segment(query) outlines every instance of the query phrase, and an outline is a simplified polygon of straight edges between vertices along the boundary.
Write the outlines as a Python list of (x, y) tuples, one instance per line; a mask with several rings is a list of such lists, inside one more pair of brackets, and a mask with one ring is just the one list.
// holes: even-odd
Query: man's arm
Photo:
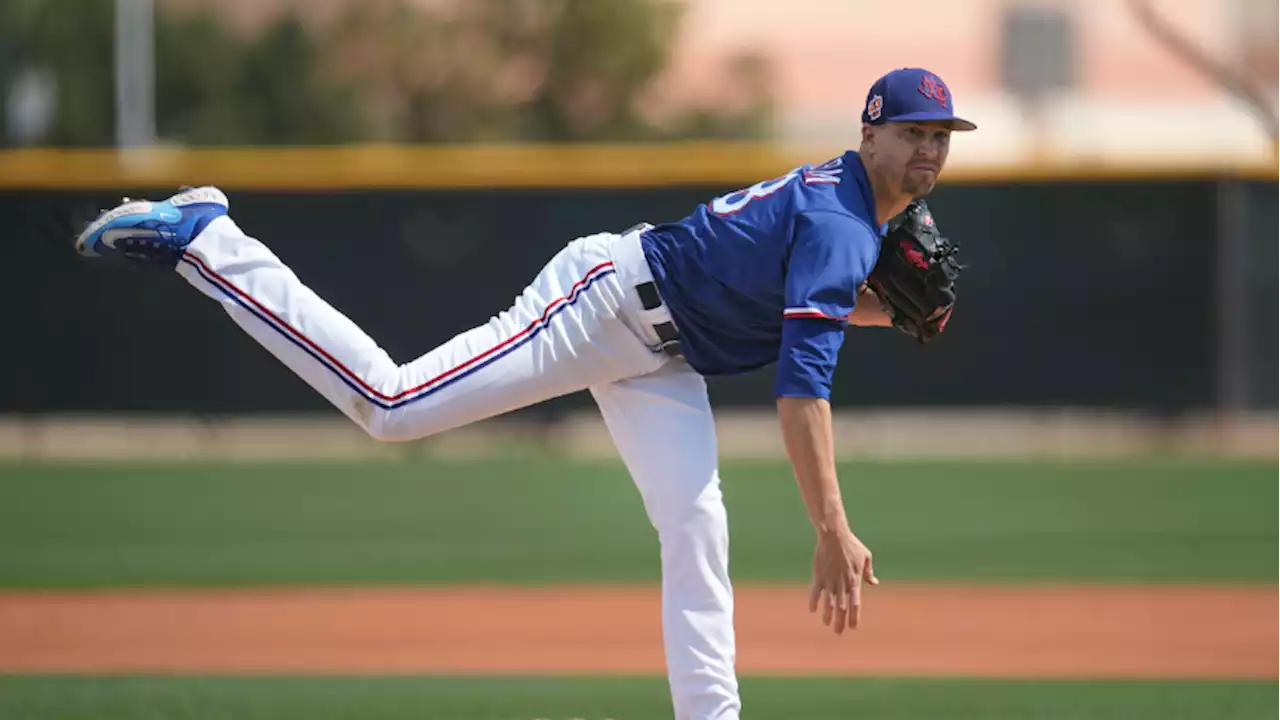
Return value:
[(834, 460), (834, 445), (830, 404), (826, 399), (811, 397), (778, 397), (777, 404), (785, 446), (793, 467), (810, 520), (819, 534), (847, 526)]
[(861, 584), (864, 575), (869, 584), (879, 584), (873, 570), (871, 553), (853, 534), (848, 525), (836, 473), (830, 403), (824, 398), (783, 396), (776, 399), (784, 441), (804, 502), (818, 539), (814, 560), (813, 580), (809, 608), (814, 613), (825, 594), (823, 622), (839, 634), (847, 627), (856, 628), (860, 622)]
[(823, 621), (839, 634), (847, 627), (857, 627), (860, 615), (862, 577), (875, 584), (870, 553), (848, 528), (836, 475), (832, 426), (829, 398), (835, 368), (847, 326), (858, 305), (856, 298), (877, 257), (880, 242), (868, 224), (839, 212), (814, 212), (798, 216), (788, 262), (784, 292), (785, 306), (775, 391), (784, 440), (803, 499), (817, 535), (809, 608), (814, 613), (825, 594)]

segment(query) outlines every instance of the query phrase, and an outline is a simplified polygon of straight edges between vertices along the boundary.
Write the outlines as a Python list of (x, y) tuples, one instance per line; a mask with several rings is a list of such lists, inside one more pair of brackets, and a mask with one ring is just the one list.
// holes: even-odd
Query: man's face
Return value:
[(869, 161), (870, 169), (890, 187), (898, 187), (902, 193), (915, 197), (923, 197), (931, 192), (947, 160), (951, 130), (943, 123), (889, 123), (875, 127), (867, 127), (863, 154)]

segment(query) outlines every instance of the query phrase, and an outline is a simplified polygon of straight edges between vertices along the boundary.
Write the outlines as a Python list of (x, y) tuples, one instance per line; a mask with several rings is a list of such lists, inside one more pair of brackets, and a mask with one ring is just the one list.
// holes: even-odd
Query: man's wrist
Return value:
[(815, 525), (815, 531), (820, 535), (840, 532), (848, 527), (847, 517), (841, 503), (837, 500), (829, 507), (822, 509)]

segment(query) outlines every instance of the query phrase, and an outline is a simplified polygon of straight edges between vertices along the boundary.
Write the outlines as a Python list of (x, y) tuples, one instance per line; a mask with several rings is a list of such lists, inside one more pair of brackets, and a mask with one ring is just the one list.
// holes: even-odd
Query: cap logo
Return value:
[(945, 109), (948, 108), (949, 100), (949, 93), (947, 88), (943, 82), (933, 74), (923, 74), (921, 83), (917, 90), (927, 98), (937, 101), (939, 105)]
[(879, 120), (881, 116), (883, 107), (883, 101), (882, 96), (877, 94), (872, 97), (867, 106), (867, 114), (871, 121)]

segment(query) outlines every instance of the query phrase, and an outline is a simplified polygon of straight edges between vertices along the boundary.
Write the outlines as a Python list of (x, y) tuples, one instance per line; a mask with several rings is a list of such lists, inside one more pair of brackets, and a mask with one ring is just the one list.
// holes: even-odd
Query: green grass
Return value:
[[(659, 720), (673, 716), (664, 678), (284, 678), (0, 677), (0, 716), (10, 720), (194, 720), (232, 718), (239, 720), (387, 720), (403, 718), (453, 720), (606, 720)], [(1199, 720), (1274, 719), (1277, 715), (1276, 683), (1146, 682), (1091, 682), (820, 678), (788, 679), (748, 677), (743, 680), (744, 717), (753, 720), (813, 720), (859, 718), (882, 720), (1003, 720)]]
[[(636, 491), (619, 463), (581, 463), (538, 457), (466, 462), (102, 466), (0, 464), (0, 587), (54, 587), (192, 585), (615, 581), (653, 581), (658, 577), (657, 544)], [(842, 466), (844, 495), (853, 527), (876, 554), (878, 573), (887, 581), (902, 579), (1129, 581), (1216, 581), (1273, 583), (1277, 577), (1277, 468), (1275, 462), (1157, 461), (1043, 463), (965, 462), (861, 463)], [(805, 580), (811, 565), (812, 533), (786, 463), (729, 463), (722, 471), (730, 514), (733, 573), (738, 581)]]

